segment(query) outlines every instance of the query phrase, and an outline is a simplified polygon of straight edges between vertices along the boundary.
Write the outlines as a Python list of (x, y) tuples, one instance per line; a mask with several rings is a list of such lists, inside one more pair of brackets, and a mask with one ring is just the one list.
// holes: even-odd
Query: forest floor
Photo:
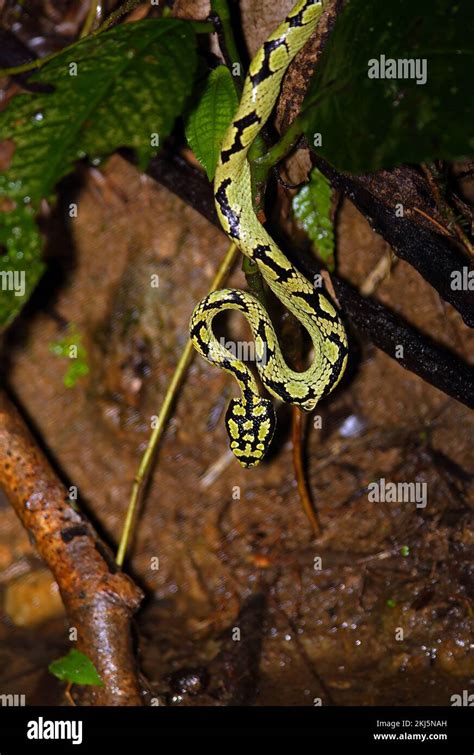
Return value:
[[(273, 458), (254, 470), (242, 470), (229, 454), (222, 416), (234, 388), (228, 376), (195, 358), (159, 452), (139, 522), (128, 568), (147, 593), (147, 603), (137, 618), (141, 668), (158, 693), (166, 691), (168, 674), (185, 667), (208, 666), (228, 639), (245, 599), (257, 593), (264, 597), (263, 619), (252, 628), (261, 647), (261, 663), (253, 694), (258, 704), (313, 704), (314, 697), (335, 704), (449, 704), (451, 694), (461, 694), (474, 674), (472, 623), (472, 460), (473, 414), (351, 333), (355, 365), (334, 396), (320, 407), (321, 427), (310, 418), (307, 427), (306, 459), (309, 483), (323, 533), (316, 539), (301, 507), (294, 477), (289, 430), (290, 413), (281, 408)], [(119, 539), (133, 479), (155, 415), (187, 337), (187, 325), (194, 303), (203, 296), (227, 246), (226, 237), (180, 201), (120, 158), (114, 157), (98, 172), (87, 174), (77, 196), (79, 212), (69, 231), (59, 223), (51, 243), (52, 269), (36, 301), (50, 300), (48, 307), (33, 304), (11, 334), (9, 376), (11, 389), (68, 484), (78, 486), (80, 503), (111, 545)], [(60, 702), (61, 689), (47, 671), (47, 663), (68, 649), (66, 625), (54, 582), (37, 558), (13, 512), (4, 501), (0, 508), (1, 661), (0, 693), (26, 693), (29, 703)], [(410, 266), (400, 261), (376, 291), (380, 300), (467, 359), (467, 328)], [(337, 225), (340, 274), (360, 286), (388, 249), (350, 202), (343, 202)], [(69, 322), (87, 350), (89, 373), (72, 388), (63, 386), (69, 361), (52, 353), (51, 345), (67, 334)], [(370, 502), (366, 486), (382, 477), (389, 481), (426, 483), (427, 504)], [(248, 338), (243, 322), (233, 315), (225, 324), (226, 338)], [(246, 285), (238, 269), (229, 280), (232, 285)], [(160, 275), (159, 289), (148, 285), (152, 274)]]

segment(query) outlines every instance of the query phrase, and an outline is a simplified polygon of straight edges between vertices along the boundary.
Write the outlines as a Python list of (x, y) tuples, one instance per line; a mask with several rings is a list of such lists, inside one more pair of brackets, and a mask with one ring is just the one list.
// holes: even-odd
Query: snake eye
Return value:
[(253, 396), (251, 400), (241, 399), (232, 399), (227, 410), (225, 421), (230, 441), (230, 447), (240, 464), (245, 467), (255, 466), (263, 459), (269, 448), (276, 425), (276, 417), (272, 403), (269, 399)]

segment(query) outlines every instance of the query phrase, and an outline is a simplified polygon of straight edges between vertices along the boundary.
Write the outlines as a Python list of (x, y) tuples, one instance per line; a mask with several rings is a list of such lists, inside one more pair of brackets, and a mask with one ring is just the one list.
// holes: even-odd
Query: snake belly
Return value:
[(246, 364), (217, 340), (212, 330), (213, 317), (225, 310), (238, 310), (246, 317), (253, 334), (257, 367), (262, 383), (270, 394), (283, 401), (309, 411), (338, 384), (346, 367), (348, 350), (345, 329), (332, 303), (296, 269), (262, 226), (253, 209), (250, 168), (247, 158), (249, 148), (271, 113), (279, 93), (282, 79), (290, 63), (315, 29), (323, 8), (322, 0), (299, 0), (281, 25), (269, 36), (251, 62), (237, 112), (224, 138), (215, 177), (214, 188), (216, 208), (222, 227), (229, 237), (248, 258), (254, 261), (270, 289), (307, 330), (312, 340), (314, 356), (311, 366), (303, 372), (292, 371), (284, 360), (273, 325), (265, 309), (257, 298), (248, 292), (230, 289), (219, 290), (208, 295), (195, 307), (190, 324), (190, 334), (194, 347), (206, 360), (233, 375), (241, 389), (241, 396), (230, 401), (225, 420), (232, 451), (243, 467), (251, 467), (259, 463), (268, 451), (276, 425), (276, 417), (271, 400), (260, 396), (258, 385), (252, 372)]

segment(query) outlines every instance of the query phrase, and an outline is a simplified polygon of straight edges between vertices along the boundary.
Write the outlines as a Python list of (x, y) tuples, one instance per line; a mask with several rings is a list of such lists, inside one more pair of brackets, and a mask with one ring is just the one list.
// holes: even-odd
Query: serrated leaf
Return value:
[[(472, 2), (449, 2), (445, 0), (400, 0), (382, 3), (378, 0), (351, 0), (338, 18), (310, 84), (304, 104), (307, 124), (305, 131), (311, 147), (339, 169), (357, 173), (369, 172), (399, 164), (468, 157), (474, 154), (474, 109), (472, 91), (474, 7)], [(396, 78), (369, 78), (369, 68), (372, 75), (387, 74), (387, 60), (415, 62), (406, 64), (407, 79), (402, 64), (392, 71), (403, 76)], [(423, 83), (423, 60), (426, 60), (427, 81)], [(315, 144), (315, 136), (322, 134), (322, 145)]]
[(205, 169), (210, 182), (214, 177), (222, 141), (226, 131), (235, 113), (238, 103), (238, 98), (231, 73), (226, 66), (218, 66), (209, 75), (202, 95), (195, 109), (191, 112), (186, 125), (186, 136), (190, 147)]
[[(51, 196), (58, 181), (72, 169), (77, 159), (87, 155), (92, 158), (109, 154), (121, 147), (135, 148), (143, 165), (155, 153), (171, 130), (191, 90), (196, 63), (195, 36), (191, 25), (175, 19), (159, 19), (120, 25), (103, 34), (86, 38), (64, 50), (29, 80), (55, 86), (53, 92), (18, 94), (0, 116), (0, 136), (15, 146), (10, 166), (0, 174), (0, 205), (5, 198), (15, 206), (3, 215), (3, 226), (0, 230), (0, 241), (7, 249), (1, 260), (1, 269), (6, 272), (21, 269), (26, 273), (27, 289), (24, 297), (15, 297), (14, 291), (0, 291), (0, 324), (5, 324), (16, 314), (38, 280), (43, 268), (39, 260), (40, 239), (32, 220), (42, 198)], [(12, 235), (17, 228), (24, 241), (24, 249)]]
[(332, 190), (329, 181), (316, 167), (311, 173), (309, 182), (301, 188), (297, 195), (293, 199), (292, 206), (296, 219), (304, 229), (315, 246), (320, 257), (331, 272), (334, 270), (334, 238), (333, 223), (331, 217)]
[(104, 686), (104, 684), (91, 660), (82, 652), (72, 649), (67, 655), (50, 663), (48, 668), (51, 673), (61, 680), (71, 683), (83, 685)]

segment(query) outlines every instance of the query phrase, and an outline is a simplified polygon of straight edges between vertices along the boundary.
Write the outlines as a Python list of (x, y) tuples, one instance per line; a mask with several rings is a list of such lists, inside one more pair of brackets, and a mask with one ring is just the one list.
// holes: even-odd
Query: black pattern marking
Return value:
[(270, 68), (271, 53), (279, 47), (283, 45), (286, 49), (288, 54), (291, 54), (287, 44), (285, 36), (284, 36), (274, 40), (268, 40), (263, 44), (264, 56), (260, 69), (254, 74), (250, 76), (251, 83), (255, 88), (269, 77), (276, 72)]
[(304, 21), (304, 16), (306, 12), (311, 5), (320, 5), (319, 0), (314, 1), (313, 3), (309, 2), (295, 15), (287, 15), (286, 21), (291, 28), (300, 28), (306, 25)]
[(327, 320), (331, 322), (338, 322), (338, 317), (337, 313), (331, 314), (321, 307), (319, 299), (320, 294), (315, 292), (295, 291), (292, 293), (293, 297), (298, 298), (306, 302), (313, 308), (319, 319)]
[(234, 121), (233, 125), (236, 131), (233, 142), (230, 148), (221, 152), (221, 160), (224, 165), (232, 156), (242, 150), (244, 146), (242, 143), (242, 137), (245, 130), (251, 126), (261, 123), (261, 119), (255, 110), (235, 121)]
[[(248, 395), (244, 394), (248, 405), (246, 414), (237, 413), (236, 408), (243, 405), (239, 399), (234, 399), (230, 402), (226, 413), (225, 422), (231, 443), (237, 442), (237, 447), (232, 449), (240, 462), (246, 466), (253, 466), (259, 463), (268, 450), (276, 427), (276, 416), (271, 401), (267, 399), (261, 399), (252, 394)], [(259, 431), (263, 422), (268, 422), (268, 429), (264, 438), (259, 438)], [(231, 421), (238, 427), (238, 437), (233, 436), (229, 425)], [(253, 414), (253, 410), (257, 406), (265, 411), (257, 417)], [(249, 455), (243, 455), (249, 444)], [(245, 427), (250, 419), (251, 428)], [(259, 445), (264, 447), (259, 449)]]
[(253, 256), (256, 261), (259, 261), (275, 272), (280, 282), (283, 283), (287, 282), (296, 276), (293, 269), (287, 269), (280, 266), (271, 255), (271, 248), (267, 245), (257, 245), (253, 251)]
[(237, 306), (242, 312), (247, 313), (249, 312), (249, 308), (244, 299), (241, 292), (235, 289), (236, 290), (227, 290), (225, 298), (213, 300), (209, 296), (201, 302), (201, 308), (202, 312), (212, 312), (214, 309), (217, 313), (229, 307)]
[(265, 385), (269, 387), (286, 403), (293, 404), (306, 401), (310, 397), (307, 395), (297, 399), (288, 392), (285, 387), (283, 382), (266, 377), (265, 380)]
[(228, 305), (237, 305), (243, 312), (248, 313), (249, 311), (249, 307), (245, 302), (240, 291), (236, 290), (229, 290), (226, 299), (224, 303), (223, 301), (224, 306)]
[(249, 379), (246, 375), (245, 386), (242, 392), (244, 397), (245, 398), (247, 402), (251, 402), (254, 395), (252, 390), (249, 384)]
[(330, 373), (324, 391), (324, 396), (330, 393), (333, 387), (340, 377), (344, 359), (348, 354), (348, 347), (345, 345), (337, 333), (331, 333), (326, 335), (326, 340), (330, 341), (336, 345), (338, 349), (338, 356), (334, 365), (330, 365)]
[(199, 345), (199, 349), (203, 355), (207, 357), (209, 353), (209, 344), (205, 342), (202, 338), (200, 332), (201, 334), (202, 323), (198, 322), (190, 331), (190, 338), (194, 341)]
[(305, 25), (303, 19), (306, 8), (304, 8), (296, 15), (287, 17), (287, 22), (290, 28), (300, 28)]
[(238, 214), (234, 212), (229, 202), (227, 195), (227, 189), (231, 183), (231, 178), (226, 178), (219, 186), (215, 194), (215, 198), (222, 214), (226, 219), (229, 225), (229, 236), (234, 239), (240, 239), (240, 218)]
[(224, 369), (231, 372), (233, 374), (246, 386), (247, 386), (249, 379), (249, 375), (245, 369), (239, 369), (236, 363), (235, 358), (226, 358), (228, 357), (222, 359), (221, 364)]
[(255, 331), (256, 333), (267, 346), (268, 348), (268, 344), (266, 342), (266, 338), (265, 323), (263, 320), (259, 320), (258, 326), (257, 327)]
[(201, 305), (201, 309), (203, 312), (207, 312), (211, 311), (216, 310), (216, 313), (220, 311), (221, 309), (221, 302), (219, 301), (212, 301), (208, 298), (202, 302)]

